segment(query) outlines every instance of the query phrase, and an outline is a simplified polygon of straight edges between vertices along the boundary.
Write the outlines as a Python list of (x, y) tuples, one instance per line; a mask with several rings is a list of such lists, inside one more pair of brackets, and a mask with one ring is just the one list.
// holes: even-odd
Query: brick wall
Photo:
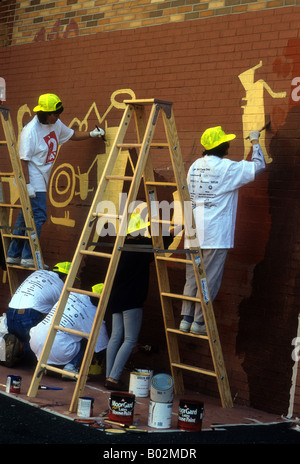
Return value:
[[(171, 16), (196, 11), (194, 2), (135, 2), (151, 23), (142, 23), (142, 17), (113, 23), (113, 18), (123, 18), (119, 10), (105, 27), (97, 17), (99, 29), (86, 30), (82, 22), (83, 15), (93, 14), (89, 9), (110, 6), (110, 12), (128, 3), (80, 2), (45, 2), (16, 2), (16, 14), (13, 32), (0, 49), (1, 75), (6, 80), (7, 103), (10, 107), (17, 132), (20, 111), (24, 111), (21, 124), (30, 119), (39, 94), (50, 91), (56, 92), (62, 99), (65, 107), (62, 120), (70, 126), (76, 116), (79, 123), (87, 118), (88, 128), (93, 128), (99, 120), (111, 130), (118, 126), (122, 112), (119, 108), (110, 108), (112, 94), (119, 89), (130, 90), (138, 98), (160, 98), (173, 101), (185, 169), (201, 154), (200, 135), (207, 127), (221, 124), (226, 131), (237, 133), (237, 138), (231, 145), (230, 158), (241, 161), (247, 148), (244, 130), (261, 128), (260, 123), (271, 118), (271, 126), (263, 138), (268, 165), (266, 173), (240, 191), (235, 246), (229, 253), (221, 289), (214, 306), (233, 397), (237, 403), (285, 415), (292, 404), (295, 415), (299, 414), (299, 381), (296, 375), (295, 399), (290, 393), (293, 375), (292, 341), (297, 335), (299, 304), (299, 180), (298, 172), (299, 108), (297, 82), (292, 80), (299, 76), (299, 7), (276, 8), (275, 2), (220, 2), (199, 3), (213, 17), (203, 18), (204, 10), (199, 10), (194, 18)], [(62, 198), (49, 195), (49, 218), (41, 239), (46, 262), (53, 266), (60, 258), (71, 259), (92, 199), (97, 177), (95, 158), (103, 156), (105, 145), (97, 146), (90, 140), (79, 145), (71, 142), (62, 147), (55, 169), (58, 176), (60, 166), (73, 168), (76, 188), (66, 207), (61, 208)], [(162, 352), (148, 359), (157, 368), (168, 368), (156, 280), (152, 273), (151, 282), (151, 297), (146, 303), (141, 343), (159, 344)], [(187, 376), (187, 384), (201, 392), (218, 395), (215, 382)], [(188, 359), (191, 355), (209, 362), (207, 351), (190, 342), (182, 345), (183, 358)], [(57, 20), (64, 21), (68, 14), (78, 25), (77, 33), (68, 34), (60, 21), (58, 30), (53, 29)], [(156, 169), (160, 179), (170, 179), (169, 162), (160, 155)], [(173, 286), (180, 292), (184, 282), (184, 270), (174, 268)], [(80, 190), (78, 174), (89, 172), (87, 196)], [(3, 311), (9, 299), (7, 284), (1, 283), (0, 290)], [(246, 96), (255, 110), (250, 119), (250, 128), (244, 110)], [(239, 6), (243, 14), (226, 14)], [(176, 306), (176, 317), (179, 322), (180, 305)], [(44, 13), (41, 21), (37, 8)], [(167, 7), (175, 9), (167, 14)], [(141, 23), (128, 25), (139, 19)], [(3, 9), (9, 2), (2, 2)], [(25, 30), (21, 31), (22, 20)], [(160, 9), (161, 16), (155, 15)]]
[[(36, 41), (52, 40), (62, 37), (93, 34), (99, 32), (106, 32), (144, 27), (155, 26), (184, 21), (191, 21), (225, 15), (230, 15), (283, 7), (287, 6), (298, 5), (298, 0), (275, 0), (271, 1), (253, 0), (209, 0), (205, 1), (181, 0), (137, 0), (133, 1), (95, 0), (59, 0), (55, 1), (47, 0), (2, 0), (0, 7), (0, 41), (4, 45), (15, 45), (29, 43)], [(13, 17), (13, 30), (11, 27)]]

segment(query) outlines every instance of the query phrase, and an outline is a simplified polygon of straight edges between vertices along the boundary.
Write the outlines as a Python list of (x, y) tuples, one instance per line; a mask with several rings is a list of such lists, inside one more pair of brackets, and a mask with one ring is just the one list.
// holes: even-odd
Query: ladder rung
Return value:
[[(14, 177), (14, 173), (10, 172), (0, 172), (0, 177)], [(1, 145), (1, 141), (0, 143)]]
[(166, 330), (169, 332), (174, 333), (179, 335), (183, 335), (191, 337), (202, 338), (208, 340), (208, 336), (206, 335), (200, 335), (194, 334), (190, 332), (184, 332), (178, 329), (167, 328)]
[(172, 187), (176, 187), (177, 189), (177, 184), (173, 182), (166, 182), (152, 181), (148, 181), (144, 183), (149, 186), (155, 186)]
[(86, 250), (82, 250), (79, 252), (83, 255), (87, 255), (91, 256), (107, 258), (109, 259), (113, 256), (109, 253), (98, 252)]
[(182, 299), (190, 301), (198, 302), (201, 303), (201, 302), (200, 298), (192, 297), (179, 294), (170, 293), (162, 292), (161, 291), (161, 295), (165, 297), (173, 298)]
[(94, 213), (96, 212), (92, 213), (92, 216), (95, 217), (101, 217), (111, 219), (118, 219), (118, 220), (122, 219), (122, 216), (120, 215), (116, 215), (105, 213)]
[(158, 143), (152, 143), (149, 145), (153, 148), (161, 148), (168, 147), (169, 149), (169, 144), (167, 142), (163, 143), (156, 142)]
[(83, 332), (79, 331), (69, 328), (61, 326), (56, 325), (55, 324), (54, 329), (57, 330), (69, 333), (80, 336), (87, 338), (89, 338), (90, 334)]
[[(161, 256), (157, 256), (157, 260), (166, 261), (181, 263), (192, 263), (192, 260), (183, 259), (179, 258), (171, 258)], [(173, 249), (169, 250), (172, 254), (172, 252), (176, 254), (176, 251), (178, 250), (171, 250)]]
[(132, 181), (133, 179), (133, 177), (131, 176), (122, 176), (112, 175), (108, 175), (104, 178), (106, 178), (106, 180), (115, 180)]
[(140, 148), (141, 146), (141, 144), (139, 143), (120, 143), (122, 144), (117, 144), (117, 148)]
[(15, 268), (22, 269), (31, 270), (35, 270), (35, 267), (27, 267), (23, 266), (20, 264), (12, 264), (6, 263), (7, 268)]
[[(120, 144), (117, 144), (117, 148), (139, 148), (143, 145), (140, 143), (124, 143)], [(155, 148), (163, 148), (168, 147), (169, 149), (169, 144), (165, 142), (155, 142), (157, 143), (152, 143), (151, 142), (150, 147)]]
[(69, 292), (71, 292), (86, 295), (92, 297), (96, 297), (100, 298), (100, 294), (93, 292), (80, 289), (76, 288), (71, 288), (69, 286), (66, 290)]
[[(8, 234), (2, 234), (3, 237), (5, 237), (17, 239), (29, 240), (29, 236), (24, 235), (24, 236)], [(1, 226), (0, 229), (3, 229), (10, 228), (9, 226)], [(25, 229), (28, 230), (33, 230), (31, 229)]]
[(176, 368), (180, 368), (186, 370), (192, 371), (195, 372), (200, 373), (214, 377), (216, 377), (216, 373), (215, 372), (210, 370), (197, 367), (189, 365), (176, 363), (172, 363), (172, 366)]
[(18, 204), (1, 203), (0, 203), (1, 208), (2, 207), (17, 208), (22, 208), (22, 205)]
[(73, 374), (75, 373), (69, 372), (67, 371), (56, 367), (51, 365), (45, 364), (41, 364), (42, 369), (46, 369), (54, 372), (66, 375), (72, 378), (76, 379), (78, 378), (78, 374)]

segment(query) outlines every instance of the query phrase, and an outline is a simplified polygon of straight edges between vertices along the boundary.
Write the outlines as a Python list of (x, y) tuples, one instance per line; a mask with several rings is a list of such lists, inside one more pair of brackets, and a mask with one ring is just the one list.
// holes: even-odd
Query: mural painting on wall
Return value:
[[(285, 98), (287, 94), (285, 91), (281, 92), (274, 92), (266, 82), (261, 79), (255, 80), (255, 71), (264, 65), (261, 60), (257, 65), (241, 73), (238, 77), (245, 90), (245, 96), (241, 99), (245, 101), (245, 105), (242, 105), (243, 110), (242, 121), (244, 145), (244, 159), (246, 159), (251, 149), (251, 144), (247, 136), (252, 129), (261, 130), (270, 122), (266, 120), (264, 100), (264, 91), (266, 90), (273, 99)], [(266, 147), (265, 136), (265, 131), (263, 130), (260, 137), (260, 142), (266, 163), (272, 162), (272, 158), (269, 155)]]
[[(99, 182), (104, 167), (113, 141), (119, 127), (108, 127), (107, 122), (107, 117), (112, 108), (123, 110), (125, 106), (120, 95), (126, 94), (135, 99), (135, 92), (130, 89), (118, 89), (110, 96), (110, 104), (103, 115), (100, 115), (95, 102), (91, 105), (82, 121), (75, 117), (68, 126), (78, 125), (79, 130), (87, 130), (89, 117), (93, 111), (96, 115), (99, 125), (105, 123), (106, 138), (105, 153), (97, 154), (89, 167), (85, 172), (81, 172), (81, 167), (68, 163), (54, 165), (49, 184), (49, 203), (57, 210), (61, 210), (62, 214), (51, 215), (51, 222), (62, 227), (76, 227), (76, 222), (68, 208), (74, 197), (79, 196), (81, 200), (86, 200), (93, 189), (89, 188), (89, 177), (92, 170), (96, 165), (97, 175), (97, 182)], [(251, 145), (247, 137), (250, 130), (263, 128), (268, 121), (265, 114), (264, 95), (265, 90), (273, 99), (284, 99), (288, 93), (284, 91), (278, 92), (273, 91), (266, 81), (259, 79), (255, 80), (255, 72), (264, 65), (260, 60), (256, 65), (242, 72), (237, 76), (244, 89), (245, 93), (241, 98), (246, 103), (241, 106), (243, 108), (242, 123), (244, 146), (244, 159), (246, 159), (251, 149)], [(121, 176), (125, 174), (126, 167), (129, 160), (129, 153), (124, 151), (119, 158), (115, 167), (116, 173)], [(26, 113), (32, 114), (29, 108), (26, 104), (19, 108), (17, 116), (17, 124), (19, 137), (23, 126), (23, 118)], [(115, 185), (114, 191), (108, 191), (108, 198), (116, 205), (120, 203), (119, 195), (123, 187), (123, 182), (119, 180), (119, 185)], [(273, 161), (268, 153), (265, 141), (265, 131), (262, 131), (260, 141), (267, 164)], [(18, 194), (11, 180), (7, 180), (10, 184), (10, 199), (13, 204), (18, 200)], [(178, 236), (171, 247), (176, 249), (181, 240)], [(175, 191), (174, 196), (174, 205), (178, 197)], [(178, 211), (174, 211), (174, 216), (178, 217)]]

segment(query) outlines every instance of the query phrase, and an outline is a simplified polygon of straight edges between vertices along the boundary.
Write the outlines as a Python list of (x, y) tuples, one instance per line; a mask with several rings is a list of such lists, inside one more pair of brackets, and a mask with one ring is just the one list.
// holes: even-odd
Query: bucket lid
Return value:
[(170, 375), (166, 374), (157, 374), (152, 378), (151, 385), (155, 388), (159, 390), (167, 390), (173, 387), (173, 379)]

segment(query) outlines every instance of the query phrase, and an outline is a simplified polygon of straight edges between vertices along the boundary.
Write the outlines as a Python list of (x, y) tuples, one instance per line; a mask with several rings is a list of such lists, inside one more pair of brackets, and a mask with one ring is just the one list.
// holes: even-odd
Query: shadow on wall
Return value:
[(271, 228), (264, 258), (255, 268), (252, 286), (252, 295), (239, 304), (239, 330), (236, 342), (236, 353), (244, 358), (243, 367), (248, 379), (250, 406), (267, 411), (286, 414), (288, 410), (293, 366), (292, 352), (293, 348), (292, 341), (297, 335), (297, 331), (300, 296), (300, 256), (299, 252), (300, 236), (300, 119), (300, 107), (296, 106), (287, 115), (285, 123), (276, 133), (270, 143), (270, 153), (274, 161), (269, 166), (269, 183), (268, 188), (271, 222)]

